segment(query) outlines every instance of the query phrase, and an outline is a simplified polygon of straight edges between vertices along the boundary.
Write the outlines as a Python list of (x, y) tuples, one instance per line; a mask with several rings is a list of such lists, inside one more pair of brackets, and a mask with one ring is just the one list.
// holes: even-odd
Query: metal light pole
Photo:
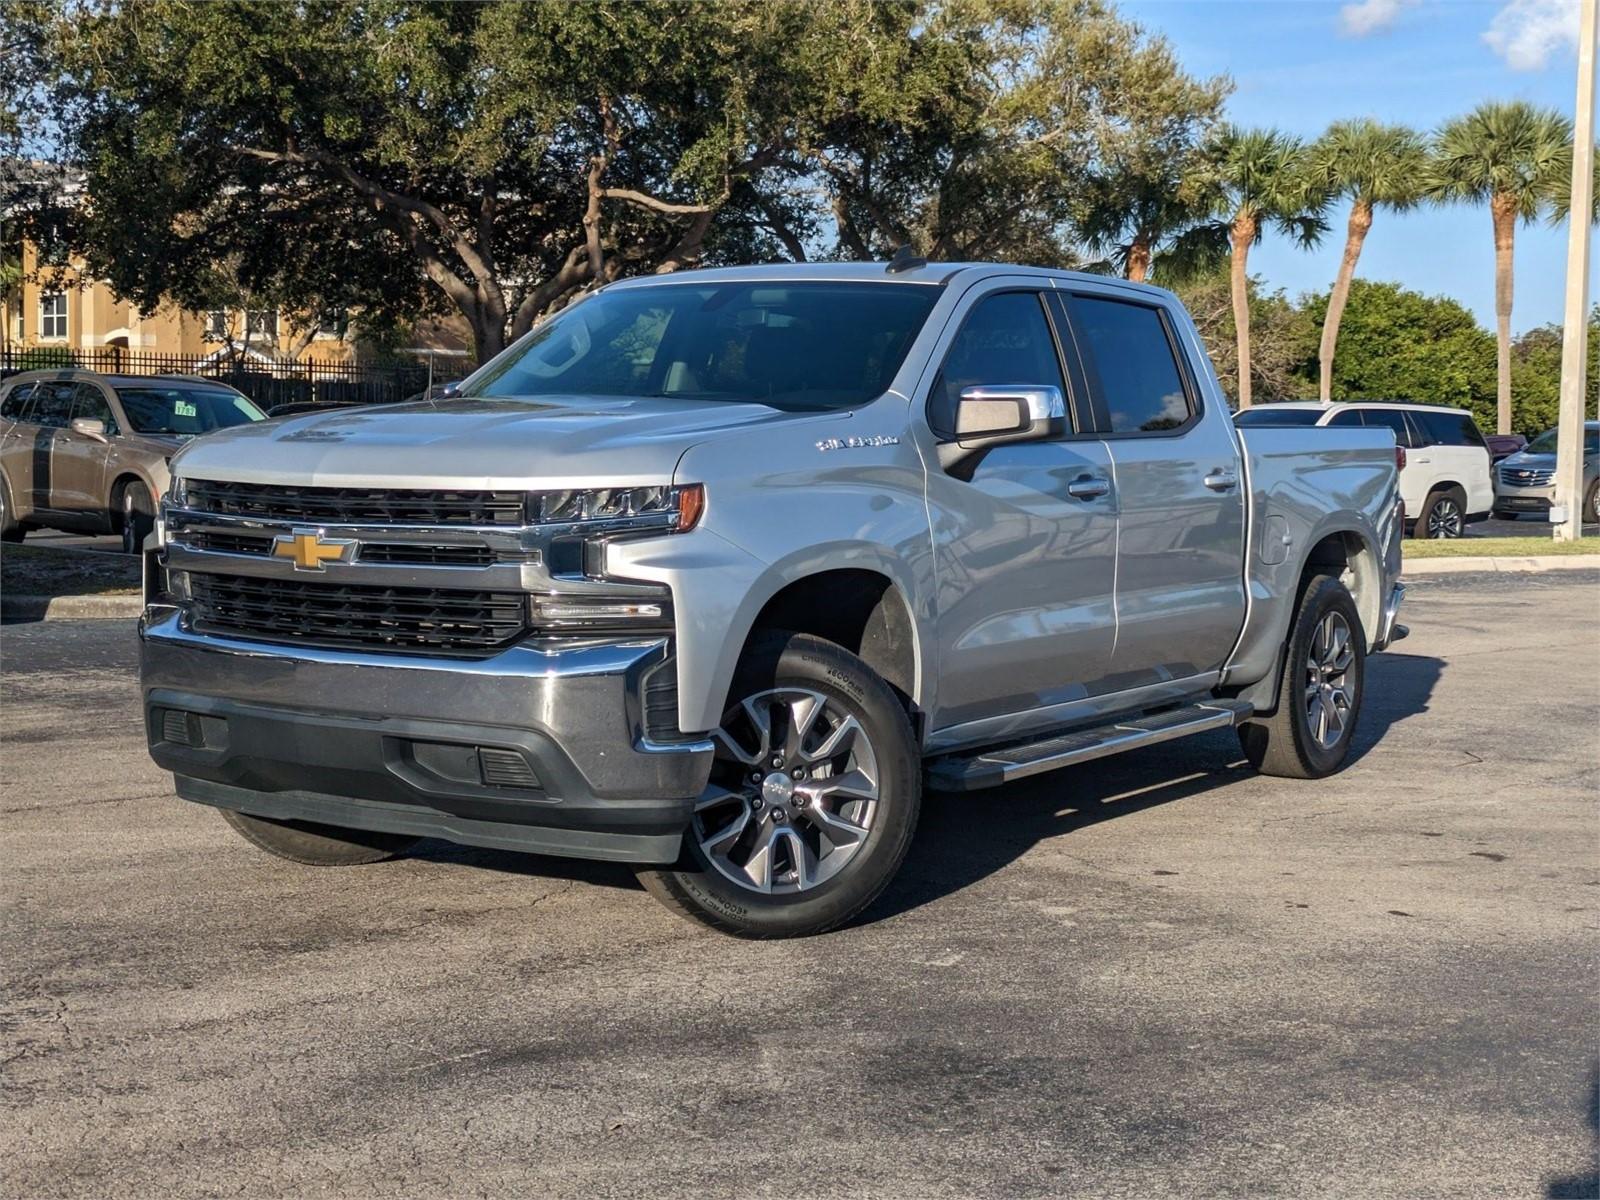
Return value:
[(1557, 540), (1577, 540), (1581, 535), (1583, 512), (1582, 474), (1587, 354), (1588, 284), (1593, 196), (1597, 0), (1581, 0), (1574, 149), (1571, 191), (1556, 474), (1556, 502), (1565, 512), (1554, 533)]

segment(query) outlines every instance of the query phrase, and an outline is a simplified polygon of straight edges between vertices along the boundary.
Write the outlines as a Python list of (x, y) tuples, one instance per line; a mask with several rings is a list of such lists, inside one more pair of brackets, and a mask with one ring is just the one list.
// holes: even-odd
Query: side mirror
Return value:
[(961, 391), (956, 411), (954, 440), (939, 446), (941, 464), (949, 470), (994, 446), (1011, 443), (1046, 440), (1062, 436), (1066, 431), (1066, 404), (1060, 388), (1052, 385), (1006, 384), (967, 387)]
[(438, 391), (438, 397), (441, 399), (447, 399), (454, 398), (460, 394), (460, 385), (459, 381), (454, 381), (441, 386)]
[(100, 419), (90, 418), (75, 418), (70, 423), (70, 429), (74, 432), (97, 441), (103, 442), (107, 441), (104, 422)]

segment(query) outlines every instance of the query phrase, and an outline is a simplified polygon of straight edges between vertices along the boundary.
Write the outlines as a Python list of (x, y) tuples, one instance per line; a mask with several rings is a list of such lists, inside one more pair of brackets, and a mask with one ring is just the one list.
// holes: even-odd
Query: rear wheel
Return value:
[(120, 492), (120, 521), (123, 553), (136, 554), (141, 552), (146, 538), (154, 527), (154, 507), (145, 485), (137, 481), (125, 483)]
[(1466, 502), (1464, 493), (1458, 488), (1447, 488), (1429, 494), (1414, 526), (1413, 537), (1436, 539), (1458, 538), (1464, 535), (1466, 520), (1465, 506)]
[(1238, 727), (1241, 748), (1252, 765), (1264, 774), (1301, 779), (1319, 778), (1339, 771), (1348, 757), (1363, 702), (1366, 641), (1355, 605), (1345, 585), (1329, 575), (1312, 577), (1303, 594), (1287, 646), (1276, 710), (1271, 716), (1249, 720)]
[(710, 782), (685, 833), (683, 856), (673, 869), (640, 871), (641, 882), (659, 900), (682, 915), (734, 935), (761, 939), (819, 934), (852, 918), (880, 894), (902, 863), (918, 821), (921, 782), (916, 745), (906, 713), (891, 688), (860, 659), (836, 645), (808, 635), (773, 634), (757, 642), (740, 665), (721, 727), (713, 734), (717, 748)]
[(1586, 523), (1595, 523), (1600, 522), (1600, 477), (1589, 483), (1585, 493), (1582, 521)]
[(308, 822), (272, 820), (222, 808), (221, 815), (238, 834), (253, 845), (278, 857), (304, 865), (325, 866), (363, 865), (379, 862), (404, 852), (420, 840), (410, 836), (340, 828)]

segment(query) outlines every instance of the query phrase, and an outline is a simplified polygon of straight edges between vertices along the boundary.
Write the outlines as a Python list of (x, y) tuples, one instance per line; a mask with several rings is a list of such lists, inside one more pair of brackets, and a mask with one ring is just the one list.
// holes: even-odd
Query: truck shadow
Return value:
[(1589, 1200), (1600, 1195), (1600, 1061), (1592, 1067), (1584, 1100), (1584, 1115), (1590, 1134), (1590, 1162), (1587, 1170), (1574, 1174), (1555, 1175), (1546, 1180), (1545, 1195), (1551, 1200)]
[[(1069, 835), (1076, 830), (1224, 787), (1251, 776), (1233, 733), (1221, 731), (1051, 773), (1000, 789), (964, 795), (927, 792), (919, 831), (903, 870), (884, 895), (852, 924), (870, 924), (920, 906), (974, 884), (1015, 861), (1040, 842)], [(1426, 711), (1444, 664), (1432, 657), (1388, 653), (1370, 660), (1365, 704), (1351, 760), (1356, 763), (1396, 725)], [(542, 856), (426, 841), (410, 857), (432, 862), (622, 888), (637, 888), (631, 869), (619, 864)], [(1287, 785), (1314, 789), (1315, 783), (1295, 783)]]
[[(1011, 864), (1040, 843), (1066, 837), (1080, 829), (1207, 793), (1253, 776), (1232, 731), (1220, 731), (1067, 768), (1003, 787), (973, 794), (926, 793), (920, 830), (900, 874), (881, 899), (855, 922), (867, 925), (921, 906), (975, 884)], [(1394, 726), (1426, 712), (1445, 665), (1437, 658), (1386, 653), (1369, 661), (1366, 698), (1350, 762), (1357, 764)], [(1284, 788), (1315, 789), (1317, 783), (1284, 780)]]

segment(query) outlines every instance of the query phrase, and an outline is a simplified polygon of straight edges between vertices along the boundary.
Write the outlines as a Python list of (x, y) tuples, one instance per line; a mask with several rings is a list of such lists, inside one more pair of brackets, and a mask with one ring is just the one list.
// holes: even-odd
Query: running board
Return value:
[(1051, 770), (1216, 729), (1232, 727), (1247, 718), (1253, 710), (1248, 701), (1215, 699), (1046, 739), (968, 756), (950, 756), (935, 761), (928, 769), (928, 786), (940, 791), (961, 792), (989, 788)]

